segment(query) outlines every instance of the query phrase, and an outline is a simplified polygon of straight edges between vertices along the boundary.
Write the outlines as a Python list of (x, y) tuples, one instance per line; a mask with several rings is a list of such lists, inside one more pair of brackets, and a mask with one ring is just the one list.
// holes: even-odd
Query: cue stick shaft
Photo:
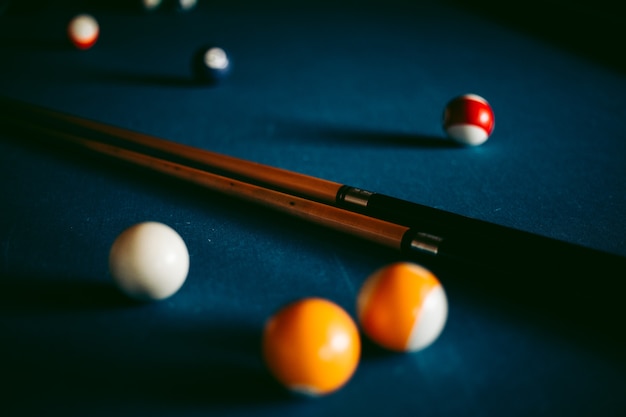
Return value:
[(167, 159), (175, 158), (188, 164), (191, 162), (205, 170), (220, 174), (277, 190), (283, 190), (296, 195), (322, 202), (332, 203), (342, 185), (337, 183), (249, 161), (170, 141), (114, 126), (32, 105), (0, 98), (0, 106), (15, 116), (29, 123), (40, 123), (78, 134), (84, 133), (89, 137), (94, 137), (126, 147), (130, 146), (143, 153), (155, 153)]
[(294, 217), (379, 244), (397, 250), (401, 250), (403, 241), (410, 231), (408, 227), (392, 223), (321, 203), (222, 176), (130, 150), (37, 126), (31, 126), (29, 130), (59, 139), (97, 153), (103, 155), (173, 177), (201, 186), (207, 189), (275, 210)]

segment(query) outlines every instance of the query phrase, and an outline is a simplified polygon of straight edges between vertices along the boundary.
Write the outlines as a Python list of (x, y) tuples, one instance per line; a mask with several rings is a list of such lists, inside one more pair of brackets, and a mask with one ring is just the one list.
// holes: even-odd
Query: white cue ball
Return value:
[(156, 222), (143, 222), (130, 227), (122, 232), (116, 239), (111, 248), (109, 256), (109, 268), (114, 281), (123, 292), (132, 297), (141, 300), (160, 300), (169, 297), (178, 291), (186, 280), (189, 268), (189, 255), (187, 247), (180, 235), (172, 228), (162, 223)]

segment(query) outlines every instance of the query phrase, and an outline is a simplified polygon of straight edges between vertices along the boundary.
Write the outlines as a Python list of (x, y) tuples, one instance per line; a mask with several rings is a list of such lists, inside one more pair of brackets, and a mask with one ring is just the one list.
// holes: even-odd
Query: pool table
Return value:
[[(167, 177), (81, 152), (71, 152), (9, 127), (0, 122), (0, 378), (0, 413), (4, 416), (197, 416), (201, 415), (334, 416), (617, 416), (626, 414), (626, 360), (623, 270), (594, 263), (581, 278), (559, 273), (561, 265), (536, 264), (535, 273), (501, 272), (412, 259), (394, 250)], [(567, 244), (620, 262), (626, 258), (626, 80), (624, 68), (604, 50), (619, 50), (614, 14), (595, 1), (575, 14), (593, 28), (582, 43), (576, 21), (529, 11), (539, 3), (427, 1), (201, 1), (188, 13), (166, 9), (144, 14), (126, 2), (112, 1), (12, 2), (0, 17), (0, 96), (207, 150), (369, 190), (457, 215)], [(378, 268), (399, 261), (417, 262), (434, 271), (446, 290), (450, 310), (444, 330), (432, 345), (413, 353), (389, 352), (362, 336), (361, 360), (352, 379), (338, 391), (316, 399), (292, 394), (274, 379), (262, 360), (261, 341), (264, 324), (282, 305), (306, 297), (322, 297), (337, 303), (356, 319), (356, 296), (365, 279)], [(114, 286), (108, 267), (109, 250), (116, 237), (130, 225), (149, 220), (168, 224), (182, 236), (191, 254), (187, 280), (177, 294), (158, 302), (135, 302)], [(481, 94), (494, 107), (495, 132), (483, 146), (455, 146), (445, 136), (441, 123), (447, 101), (465, 93)], [(224, 46), (232, 60), (232, 74), (219, 85), (198, 84), (192, 77), (191, 58), (196, 49), (209, 41)], [(91, 13), (100, 24), (100, 38), (90, 50), (77, 50), (68, 43), (65, 25), (74, 14)], [(570, 287), (589, 296), (568, 304)]]

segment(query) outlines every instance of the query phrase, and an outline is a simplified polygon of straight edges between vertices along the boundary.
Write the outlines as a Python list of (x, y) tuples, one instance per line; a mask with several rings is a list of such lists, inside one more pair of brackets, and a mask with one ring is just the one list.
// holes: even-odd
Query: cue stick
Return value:
[[(33, 133), (37, 133), (56, 138), (90, 151), (141, 167), (195, 184), (213, 191), (276, 210), (282, 213), (345, 233), (397, 250), (403, 250), (404, 241), (412, 236), (413, 232), (409, 227), (392, 223), (336, 207), (251, 184), (145, 154), (108, 144), (69, 134), (53, 129), (33, 125), (23, 127)], [(413, 248), (418, 249), (419, 243), (413, 243)]]
[[(354, 213), (356, 221), (346, 228), (349, 233), (356, 234), (359, 227), (368, 228), (367, 222), (379, 218), (383, 223), (404, 226), (392, 237), (393, 245), (389, 241), (389, 236), (381, 238), (386, 244), (407, 253), (425, 255), (448, 261), (452, 260), (497, 270), (522, 270), (533, 273), (548, 266), (555, 272), (564, 274), (566, 269), (578, 273), (596, 264), (626, 272), (626, 258), (576, 245), (466, 217), (361, 189), (188, 146), (102, 123), (8, 99), (0, 99), (1, 116), (7, 123), (24, 128), (40, 129), (44, 132), (94, 150), (105, 150), (104, 143), (113, 147), (103, 152), (118, 155), (129, 162), (132, 158), (147, 167), (174, 175), (182, 171), (193, 172), (188, 180), (200, 179), (199, 172), (213, 175), (214, 179), (226, 178), (240, 185), (229, 190), (233, 193), (245, 184), (257, 191), (247, 190), (249, 195), (257, 195), (262, 190), (275, 193), (258, 202), (270, 206), (272, 197), (281, 198), (287, 195), (298, 199), (298, 208), (306, 202), (315, 203), (315, 207), (332, 206), (350, 223), (348, 212)], [(341, 229), (340, 220), (337, 216), (326, 225)], [(320, 217), (312, 214), (310, 221), (322, 222)], [(361, 236), (371, 240), (370, 230)], [(217, 189), (226, 192), (225, 187)], [(294, 207), (290, 207), (293, 216)]]

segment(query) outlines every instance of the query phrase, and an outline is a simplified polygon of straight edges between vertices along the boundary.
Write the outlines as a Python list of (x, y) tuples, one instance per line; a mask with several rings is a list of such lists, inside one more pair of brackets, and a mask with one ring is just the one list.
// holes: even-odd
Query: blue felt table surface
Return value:
[[(101, 25), (100, 39), (90, 51), (77, 51), (66, 46), (65, 23), (77, 7), (0, 15), (0, 95), (182, 143), (391, 195), (410, 201), (623, 256), (626, 252), (626, 137), (624, 133), (626, 77), (618, 70), (450, 2), (413, 3), (331, 4), (206, 2), (190, 13), (142, 15), (109, 7), (91, 9)], [(31, 143), (2, 129), (0, 137), (0, 374), (6, 386), (0, 396), (10, 415), (362, 415), (435, 416), (620, 415), (626, 408), (626, 380), (623, 352), (607, 351), (527, 310), (465, 292), (453, 283), (449, 284), (450, 318), (439, 340), (425, 351), (404, 355), (386, 353), (366, 342), (363, 357), (354, 378), (342, 390), (325, 398), (304, 400), (290, 396), (270, 378), (260, 357), (259, 336), (266, 319), (284, 303), (304, 296), (322, 296), (336, 301), (354, 316), (356, 292), (368, 273), (400, 257), (391, 251), (171, 180), (79, 154), (67, 154)], [(150, 304), (130, 303), (113, 288), (106, 264), (110, 244), (124, 228), (144, 220), (157, 220), (173, 226), (187, 242), (191, 258), (190, 276), (180, 292), (168, 300)], [(497, 117), (494, 134), (485, 145), (473, 148), (452, 147), (443, 136), (441, 117), (446, 101), (462, 93), (478, 93), (489, 100)], [(191, 78), (190, 55), (207, 40), (222, 44), (232, 56), (233, 75), (219, 87), (198, 86)], [(602, 285), (602, 277), (590, 277), (590, 285)]]

